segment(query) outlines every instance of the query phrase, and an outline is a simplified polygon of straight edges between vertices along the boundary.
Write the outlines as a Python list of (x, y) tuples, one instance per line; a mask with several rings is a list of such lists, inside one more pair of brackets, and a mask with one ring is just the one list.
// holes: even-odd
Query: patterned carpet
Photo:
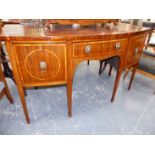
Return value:
[(127, 92), (127, 86), (130, 75), (124, 80), (121, 79), (115, 101), (113, 104), (110, 102), (111, 94), (115, 77), (115, 72), (113, 72), (111, 77), (108, 77), (107, 70), (100, 76), (98, 74), (99, 62), (91, 60), (89, 68), (85, 62), (84, 62), (78, 66), (74, 79), (73, 90), (73, 118), (67, 118), (67, 103), (66, 90), (65, 86), (60, 86), (37, 89), (39, 90), (31, 89), (27, 90), (27, 95), (26, 99), (31, 121), (30, 125), (26, 124), (20, 101), (15, 84), (9, 79), (7, 79), (8, 84), (15, 102), (12, 106), (11, 106), (5, 96), (0, 102), (0, 134), (79, 134), (125, 134), (155, 134), (155, 95), (153, 94), (155, 86), (155, 81), (142, 75), (137, 73), (131, 90)]

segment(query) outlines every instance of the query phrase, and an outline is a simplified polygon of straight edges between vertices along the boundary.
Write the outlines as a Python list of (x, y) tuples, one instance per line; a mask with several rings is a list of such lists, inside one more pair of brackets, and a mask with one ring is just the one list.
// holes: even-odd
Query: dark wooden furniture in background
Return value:
[[(0, 43), (0, 57), (2, 61), (1, 63), (2, 63), (4, 69), (3, 72), (4, 72), (4, 76), (10, 78), (15, 82), (13, 73), (8, 63), (9, 63), (9, 61), (6, 57), (6, 54), (4, 50), (3, 49), (1, 42)], [(13, 20), (9, 19), (11, 20), (0, 20), (0, 33), (2, 31), (2, 27), (6, 24), (20, 24), (20, 20), (16, 19), (11, 19)]]
[(15, 82), (13, 73), (11, 69), (10, 68), (8, 62), (9, 64), (9, 61), (6, 57), (6, 55), (2, 47), (2, 45), (0, 45), (0, 54), (1, 62), (3, 66), (4, 70), (3, 73), (4, 71), (4, 76), (10, 78)]
[(0, 100), (5, 94), (6, 96), (12, 105), (13, 103), (14, 102), (9, 90), (7, 83), (3, 74), (1, 63), (2, 63), (2, 61), (0, 58)]
[(38, 86), (47, 86), (52, 85), (67, 84), (68, 110), (68, 114), (70, 118), (72, 115), (72, 84), (75, 70), (78, 64), (85, 60), (101, 60), (116, 56), (119, 57), (119, 66), (116, 77), (113, 90), (111, 101), (114, 101), (114, 99), (121, 75), (123, 70), (128, 67), (133, 66), (134, 68), (129, 86), (130, 87), (133, 80), (139, 59), (142, 52), (143, 45), (148, 33), (149, 33), (150, 29), (146, 28), (137, 29), (136, 27), (131, 27), (127, 24), (121, 25), (121, 31), (118, 26), (112, 29), (91, 27), (80, 27), (80, 29), (74, 29), (68, 26), (59, 26), (54, 29), (50, 29), (46, 22), (46, 27), (42, 26), (26, 25), (21, 25), (21, 29), (23, 29), (20, 36), (18, 30), (18, 35), (5, 35), (5, 33), (0, 34), (0, 40), (4, 40), (9, 54), (15, 78), (21, 101), (25, 115), (27, 123), (30, 123), (30, 120), (26, 103), (24, 95), (24, 88)]
[(152, 35), (155, 31), (155, 22), (149, 21), (145, 21), (144, 23), (143, 21), (143, 26), (148, 27), (152, 29), (152, 32), (151, 30), (148, 36), (147, 42), (146, 43), (145, 48), (146, 50), (148, 46), (154, 46), (154, 44), (150, 44), (150, 40), (152, 36)]
[(119, 20), (120, 19), (48, 19), (50, 20), (46, 20), (46, 24), (48, 25), (50, 24), (54, 24), (67, 25), (78, 24), (82, 26), (86, 25), (90, 25), (100, 23), (102, 24), (114, 22), (112, 23), (117, 24)]

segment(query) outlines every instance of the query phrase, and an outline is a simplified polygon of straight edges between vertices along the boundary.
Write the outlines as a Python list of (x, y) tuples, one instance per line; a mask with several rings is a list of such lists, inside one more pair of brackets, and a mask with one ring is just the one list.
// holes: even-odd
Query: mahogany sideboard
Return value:
[(23, 109), (27, 123), (30, 123), (30, 120), (26, 103), (24, 93), (24, 88), (39, 86), (59, 85), (64, 84), (67, 86), (68, 108), (68, 116), (71, 117), (72, 115), (72, 84), (74, 76), (74, 73), (78, 64), (85, 60), (101, 60), (116, 56), (119, 57), (119, 69), (118, 69), (114, 85), (111, 102), (112, 100), (113, 102), (121, 75), (123, 70), (130, 67), (134, 67), (130, 83), (131, 85), (134, 76), (145, 41), (150, 30), (149, 28), (143, 28), (133, 27), (129, 24), (121, 23), (111, 29), (107, 27), (82, 26), (77, 29), (72, 28), (72, 26), (64, 26), (60, 25), (54, 28), (48, 25), (47, 27), (36, 25), (20, 25), (16, 26), (16, 31), (12, 32), (3, 30), (0, 35), (0, 40), (5, 41), (7, 50), (9, 54), (10, 59), (17, 86)]

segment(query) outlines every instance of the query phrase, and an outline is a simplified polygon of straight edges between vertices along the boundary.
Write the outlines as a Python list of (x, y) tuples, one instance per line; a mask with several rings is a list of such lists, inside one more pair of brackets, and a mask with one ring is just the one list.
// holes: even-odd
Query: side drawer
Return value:
[(127, 44), (127, 39), (121, 39), (117, 40), (101, 41), (92, 42), (76, 43), (73, 44), (73, 57), (78, 57), (78, 58), (82, 57), (97, 56), (103, 54), (101, 55), (105, 54), (109, 54), (119, 52), (125, 49)]

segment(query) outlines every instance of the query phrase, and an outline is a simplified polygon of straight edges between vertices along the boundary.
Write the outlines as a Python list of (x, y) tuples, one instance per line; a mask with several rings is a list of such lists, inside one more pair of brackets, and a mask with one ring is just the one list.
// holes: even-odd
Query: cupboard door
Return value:
[(145, 41), (146, 37), (146, 35), (142, 34), (144, 35), (139, 35), (131, 38), (130, 41), (129, 45), (129, 49), (127, 53), (126, 61), (126, 65), (128, 66), (134, 63), (137, 63), (139, 60), (140, 56), (141, 56)]
[(42, 84), (45, 82), (65, 82), (66, 80), (66, 45), (64, 44), (28, 44), (20, 43), (18, 44), (14, 44), (13, 46), (16, 58), (17, 65), (20, 73), (21, 81), (25, 84), (35, 84), (41, 82)]

